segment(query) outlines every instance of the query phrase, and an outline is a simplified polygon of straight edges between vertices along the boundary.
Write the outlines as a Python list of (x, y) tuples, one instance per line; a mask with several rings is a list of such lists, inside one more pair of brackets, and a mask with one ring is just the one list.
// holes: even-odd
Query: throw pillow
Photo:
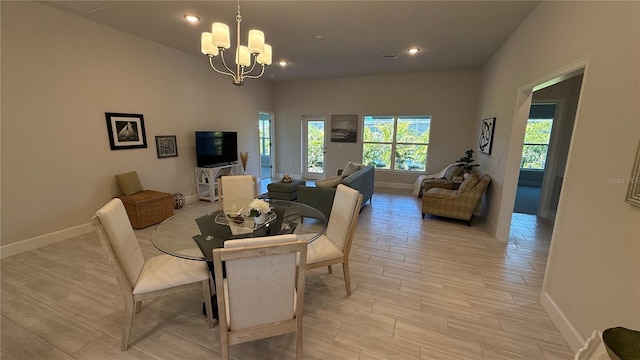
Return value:
[(448, 180), (452, 180), (454, 176), (462, 176), (463, 172), (462, 168), (458, 166), (450, 166), (445, 172), (443, 176), (443, 178)]
[(143, 189), (140, 182), (136, 170), (131, 172), (125, 173), (116, 175), (117, 182), (122, 192), (125, 196), (131, 195), (143, 191)]
[(343, 177), (339, 176), (333, 176), (321, 180), (317, 180), (315, 183), (316, 187), (336, 188), (341, 182)]
[(344, 178), (358, 171), (362, 168), (363, 164), (356, 163), (352, 162), (348, 162), (341, 174), (342, 178)]
[(458, 190), (459, 193), (462, 193), (469, 189), (473, 188), (479, 181), (479, 179), (476, 175), (472, 175), (463, 181)]

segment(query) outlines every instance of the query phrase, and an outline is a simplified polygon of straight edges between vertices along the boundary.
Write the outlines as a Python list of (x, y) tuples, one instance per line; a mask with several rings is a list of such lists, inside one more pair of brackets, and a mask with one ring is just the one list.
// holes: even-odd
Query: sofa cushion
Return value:
[(344, 178), (360, 170), (363, 166), (363, 164), (351, 162), (348, 162), (341, 174), (342, 178)]
[(472, 188), (479, 182), (479, 178), (475, 175), (471, 175), (465, 179), (460, 186), (458, 190), (459, 193), (462, 193)]
[(315, 183), (316, 187), (322, 187), (335, 188), (340, 184), (342, 180), (342, 176), (333, 176), (324, 179), (318, 180)]
[(140, 182), (136, 170), (131, 172), (125, 173), (117, 175), (116, 176), (117, 181), (122, 193), (126, 196), (138, 193), (144, 190), (143, 189)]

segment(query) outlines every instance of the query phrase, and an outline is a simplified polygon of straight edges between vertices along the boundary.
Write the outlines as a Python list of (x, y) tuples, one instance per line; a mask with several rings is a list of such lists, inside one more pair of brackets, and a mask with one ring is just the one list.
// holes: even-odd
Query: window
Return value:
[(427, 116), (364, 116), (363, 137), (363, 163), (381, 169), (388, 169), (421, 172), (425, 171), (427, 162), (427, 152), (429, 140), (431, 118)]
[(544, 170), (545, 166), (552, 127), (553, 119), (528, 119), (525, 135), (521, 165), (521, 169), (529, 169)]

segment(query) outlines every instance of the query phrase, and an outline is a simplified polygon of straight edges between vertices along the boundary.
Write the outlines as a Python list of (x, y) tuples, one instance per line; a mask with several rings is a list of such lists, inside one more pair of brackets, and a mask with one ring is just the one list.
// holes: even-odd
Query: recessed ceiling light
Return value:
[(283, 67), (285, 67), (288, 63), (286, 62), (288, 61), (283, 60), (279, 61), (279, 65)]
[(412, 55), (417, 53), (419, 52), (419, 48), (411, 48), (408, 50), (409, 54), (413, 54)]
[(198, 23), (200, 20), (200, 18), (194, 15), (184, 15), (185, 20), (186, 20), (190, 23)]

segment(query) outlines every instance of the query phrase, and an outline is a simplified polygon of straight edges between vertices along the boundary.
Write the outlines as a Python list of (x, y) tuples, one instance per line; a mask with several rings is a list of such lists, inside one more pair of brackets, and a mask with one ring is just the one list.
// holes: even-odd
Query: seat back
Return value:
[(119, 198), (114, 198), (108, 203), (96, 212), (96, 215), (92, 218), (92, 222), (99, 236), (103, 248), (116, 274), (117, 279), (122, 291), (131, 293), (137, 281), (145, 261), (137, 239), (122, 202)]
[[(221, 332), (224, 328), (231, 331), (277, 323), (299, 317), (301, 320), (304, 291), (304, 267), (296, 267), (296, 257), (300, 257), (302, 261), (306, 261), (306, 241), (298, 240), (296, 235), (289, 234), (267, 237), (242, 239), (225, 241), (225, 249), (214, 249), (213, 253), (216, 279), (216, 284), (224, 283), (222, 292), (218, 284), (218, 301)], [(225, 262), (226, 278), (222, 280), (222, 262)]]
[(344, 185), (339, 184), (336, 191), (326, 232), (326, 236), (347, 256), (355, 229), (363, 197), (359, 191)]
[(257, 182), (255, 177), (251, 175), (232, 175), (230, 176), (222, 176), (220, 179), (220, 195), (222, 198), (222, 208), (225, 213), (232, 212), (237, 212), (244, 205), (248, 204), (250, 201), (258, 196), (257, 191)]
[[(213, 256), (217, 284), (223, 283), (222, 292), (218, 284), (218, 305), (221, 331), (225, 329), (232, 332), (253, 327), (279, 323), (297, 318), (301, 321), (304, 292), (304, 266), (296, 267), (296, 259), (299, 255), (306, 262), (307, 241), (297, 240), (297, 236), (293, 234), (225, 241), (225, 249), (214, 249)], [(226, 278), (222, 280), (222, 262), (225, 262)], [(263, 337), (272, 336), (265, 329)], [(245, 340), (249, 341), (261, 337), (259, 336)]]

